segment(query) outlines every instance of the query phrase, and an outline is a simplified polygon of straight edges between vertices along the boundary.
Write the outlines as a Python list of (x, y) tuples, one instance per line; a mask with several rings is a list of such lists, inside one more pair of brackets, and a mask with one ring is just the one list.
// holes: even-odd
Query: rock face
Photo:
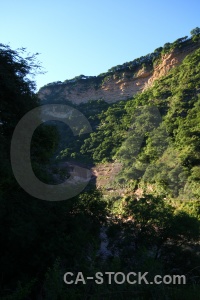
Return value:
[(178, 49), (165, 54), (155, 61), (157, 63), (142, 64), (135, 70), (131, 72), (131, 68), (125, 68), (112, 72), (105, 73), (101, 76), (93, 77), (79, 76), (79, 78), (75, 80), (70, 80), (64, 83), (60, 82), (50, 84), (41, 88), (38, 94), (43, 104), (48, 103), (60, 103), (71, 102), (75, 104), (85, 103), (91, 100), (97, 100), (101, 99), (109, 103), (113, 103), (122, 100), (127, 100), (137, 93), (142, 91), (152, 85), (154, 81), (162, 76), (166, 75), (169, 70), (180, 64), (185, 57), (190, 53), (194, 51), (197, 45), (192, 45), (182, 49)]
[(151, 86), (155, 80), (161, 77), (166, 75), (173, 67), (180, 65), (184, 58), (190, 53), (194, 50), (194, 48), (190, 48), (183, 52), (180, 52), (176, 51), (168, 54), (165, 54), (162, 58), (159, 64), (156, 66), (155, 67), (152, 74), (148, 80), (148, 81), (145, 86), (145, 88), (147, 88)]
[(147, 71), (140, 70), (139, 75), (134, 74), (130, 74), (130, 72), (123, 72), (119, 78), (119, 74), (113, 74), (112, 76), (108, 76), (102, 79), (100, 83), (97, 85), (94, 78), (93, 80), (90, 79), (80, 80), (75, 84), (68, 83), (56, 86), (53, 85), (42, 88), (39, 92), (39, 96), (42, 101), (48, 100), (51, 96), (51, 102), (57, 103), (59, 101), (69, 101), (75, 104), (85, 103), (91, 100), (97, 100), (102, 99), (109, 103), (116, 102), (120, 100), (125, 100), (130, 98), (138, 92), (142, 91), (149, 78), (151, 77), (151, 72)]

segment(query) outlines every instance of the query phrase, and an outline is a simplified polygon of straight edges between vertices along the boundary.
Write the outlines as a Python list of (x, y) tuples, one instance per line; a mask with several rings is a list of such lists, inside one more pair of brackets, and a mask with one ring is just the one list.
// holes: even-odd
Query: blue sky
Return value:
[(183, 36), (190, 35), (190, 30), (197, 26), (200, 27), (200, 0), (180, 1), (162, 1), (106, 0), (97, 1), (93, 0), (59, 0), (55, 1), (39, 0), (32, 1), (28, 0), (8, 1), (1, 1), (0, 18), (1, 37), (0, 43), (9, 44), (12, 49), (26, 47), (28, 52), (34, 53), (40, 52), (39, 60), (47, 73), (43, 75), (37, 75), (35, 79), (38, 88), (46, 84), (54, 81), (70, 79), (81, 74), (90, 76), (99, 74), (106, 71), (113, 66), (124, 63), (151, 52), (156, 48), (167, 42), (172, 42), (178, 38)]

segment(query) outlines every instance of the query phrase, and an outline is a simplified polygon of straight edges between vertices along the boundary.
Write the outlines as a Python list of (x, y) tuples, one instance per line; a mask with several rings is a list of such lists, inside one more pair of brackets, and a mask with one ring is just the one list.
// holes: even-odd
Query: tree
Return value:
[(195, 27), (197, 28), (192, 29), (190, 33), (192, 37), (193, 36), (200, 34), (200, 28), (199, 27)]
[(171, 45), (171, 43), (167, 42), (169, 43), (165, 43), (163, 47), (164, 50), (169, 50)]
[[(40, 104), (34, 92), (36, 84), (27, 77), (41, 69), (35, 62), (35, 55), (24, 58), (25, 50), (14, 51), (8, 46), (0, 44), (0, 149), (1, 153), (0, 158), (0, 245), (0, 259), (1, 271), (0, 282), (1, 288), (0, 299), (26, 299), (30, 294), (30, 299), (36, 298), (30, 293), (37, 293), (41, 286), (41, 281), (48, 269), (59, 257), (66, 268), (75, 268), (75, 264), (86, 266), (87, 255), (85, 255), (96, 241), (99, 235), (99, 225), (105, 218), (105, 203), (101, 201), (101, 194), (95, 188), (87, 187), (89, 191), (72, 199), (60, 202), (56, 201), (51, 202), (38, 200), (25, 192), (18, 184), (13, 175), (10, 162), (10, 143), (14, 128), (24, 114)], [(35, 130), (31, 143), (31, 149), (32, 167), (38, 178), (46, 183), (51, 184), (52, 177), (50, 173), (50, 158), (55, 150), (57, 139), (57, 132), (54, 126), (42, 125)]]
[(36, 96), (34, 95), (34, 91), (36, 87), (34, 82), (27, 77), (41, 71), (41, 66), (36, 60), (38, 53), (24, 57), (23, 56), (27, 55), (25, 48), (22, 48), (17, 50), (13, 50), (7, 45), (0, 44), (0, 120), (2, 124), (1, 129), (2, 134), (11, 134), (14, 128), (23, 115), (30, 110), (38, 105), (38, 101)]

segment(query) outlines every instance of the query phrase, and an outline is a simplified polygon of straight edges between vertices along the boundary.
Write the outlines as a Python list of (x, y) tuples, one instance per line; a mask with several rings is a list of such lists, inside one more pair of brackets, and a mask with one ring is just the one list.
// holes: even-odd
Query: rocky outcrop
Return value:
[(190, 47), (186, 49), (184, 50), (186, 51), (174, 51), (170, 53), (163, 55), (158, 65), (155, 66), (152, 74), (145, 85), (144, 89), (145, 89), (151, 86), (155, 80), (156, 80), (161, 77), (166, 75), (172, 68), (177, 66), (180, 65), (183, 60), (187, 55), (195, 50), (195, 48), (194, 47)]
[(77, 80), (69, 80), (63, 83), (61, 82), (50, 84), (40, 89), (38, 94), (43, 104), (48, 103), (60, 103), (71, 102), (75, 104), (85, 103), (91, 100), (97, 100), (101, 99), (109, 103), (116, 102), (120, 100), (127, 100), (137, 93), (140, 92), (149, 87), (153, 84), (155, 80), (165, 75), (174, 67), (180, 64), (187, 55), (195, 50), (198, 46), (196, 43), (182, 49), (177, 49), (163, 55), (152, 63), (152, 60), (147, 64), (142, 64), (133, 70), (129, 67), (106, 73), (102, 76), (87, 77), (83, 75), (79, 76)]
[(56, 103), (58, 102), (69, 101), (76, 104), (85, 103), (91, 100), (97, 100), (102, 99), (109, 103), (116, 102), (120, 100), (125, 100), (131, 98), (135, 94), (142, 91), (145, 85), (151, 77), (151, 71), (140, 70), (138, 75), (136, 74), (131, 74), (131, 72), (124, 72), (121, 74), (114, 74), (103, 78), (100, 84), (96, 85), (95, 79), (91, 80), (80, 80), (75, 84), (68, 83), (56, 86), (48, 86), (41, 89), (39, 93), (39, 98), (43, 101), (49, 102), (50, 97), (52, 102)]

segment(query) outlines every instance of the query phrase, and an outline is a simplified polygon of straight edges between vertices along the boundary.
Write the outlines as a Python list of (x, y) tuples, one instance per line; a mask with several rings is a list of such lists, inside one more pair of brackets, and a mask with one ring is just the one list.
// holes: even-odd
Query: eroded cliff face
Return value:
[(193, 48), (189, 48), (182, 52), (175, 51), (168, 54), (163, 55), (160, 62), (157, 66), (155, 66), (153, 71), (150, 77), (145, 85), (145, 89), (151, 86), (155, 80), (156, 80), (161, 77), (166, 75), (172, 68), (177, 66), (180, 65), (184, 58), (195, 49)]
[(131, 74), (131, 72), (123, 72), (120, 76), (117, 74), (103, 78), (100, 83), (96, 84), (95, 80), (80, 80), (75, 84), (68, 83), (56, 86), (48, 86), (41, 89), (39, 93), (40, 100), (49, 102), (49, 98), (51, 97), (51, 102), (55, 103), (59, 101), (69, 101), (75, 104), (85, 103), (91, 100), (97, 100), (102, 99), (109, 103), (116, 102), (120, 100), (125, 100), (131, 98), (135, 94), (142, 91), (149, 78), (151, 77), (151, 72), (142, 70), (140, 70), (139, 74)]
[(174, 67), (180, 64), (185, 57), (190, 53), (194, 51), (196, 47), (193, 45), (192, 47), (188, 47), (181, 50), (176, 50), (163, 55), (159, 60), (157, 60), (155, 65), (144, 66), (135, 71), (127, 70), (123, 70), (107, 75), (95, 77), (84, 77), (76, 81), (72, 80), (66, 83), (54, 84), (48, 85), (40, 89), (38, 94), (43, 104), (44, 103), (63, 103), (69, 101), (75, 104), (85, 103), (91, 100), (97, 100), (101, 99), (109, 103), (113, 103), (122, 100), (127, 100), (137, 93), (140, 92), (149, 87), (159, 78), (165, 75)]

